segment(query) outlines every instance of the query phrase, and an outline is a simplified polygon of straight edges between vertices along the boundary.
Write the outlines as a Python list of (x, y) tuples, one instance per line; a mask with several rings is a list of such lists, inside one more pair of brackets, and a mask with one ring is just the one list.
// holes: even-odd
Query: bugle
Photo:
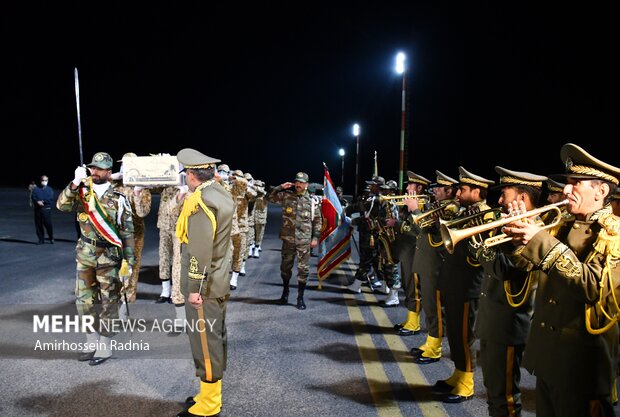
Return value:
[(439, 206), (417, 215), (412, 215), (412, 220), (419, 228), (427, 228), (432, 226), (437, 220), (438, 215), (440, 220), (449, 221), (459, 212), (459, 207), (456, 199), (451, 199), (447, 200), (442, 200), (438, 202)]
[[(527, 218), (540, 215), (546, 212), (553, 211), (557, 211), (557, 214), (550, 224), (542, 226), (543, 230), (555, 227), (562, 219), (560, 207), (569, 203), (568, 199), (563, 201), (528, 211), (518, 215), (507, 217), (479, 225), (460, 229), (448, 227), (446, 223), (440, 225), (440, 230), (443, 242), (445, 247), (450, 254), (454, 253), (455, 246), (462, 240), (502, 227), (507, 224)], [(512, 240), (512, 237), (508, 236), (504, 233), (487, 238), (480, 242), (475, 242), (475, 244), (490, 247)]]
[(418, 199), (421, 204), (425, 204), (429, 203), (431, 198), (430, 195), (424, 194), (415, 195), (411, 194), (406, 194), (402, 195), (379, 195), (380, 201), (387, 201), (396, 205), (401, 206), (405, 205), (404, 200), (411, 199)]

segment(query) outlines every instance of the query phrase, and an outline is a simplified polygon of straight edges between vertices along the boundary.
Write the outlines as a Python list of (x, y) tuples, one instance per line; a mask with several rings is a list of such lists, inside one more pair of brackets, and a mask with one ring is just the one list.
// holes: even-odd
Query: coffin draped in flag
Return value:
[(317, 271), (319, 280), (322, 280), (335, 270), (339, 265), (347, 260), (351, 254), (351, 238), (352, 228), (345, 214), (326, 166), (324, 166), (324, 196), (322, 200), (323, 229), (320, 238), (320, 242), (325, 245), (325, 252), (318, 262)]

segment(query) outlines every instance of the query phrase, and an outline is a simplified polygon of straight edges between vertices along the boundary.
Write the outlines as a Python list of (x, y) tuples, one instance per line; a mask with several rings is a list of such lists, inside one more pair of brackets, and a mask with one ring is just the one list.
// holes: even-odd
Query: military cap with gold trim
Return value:
[(499, 184), (491, 188), (496, 189), (500, 188), (520, 185), (533, 187), (535, 188), (542, 189), (544, 182), (548, 179), (547, 177), (524, 172), (509, 170), (500, 166), (496, 166), (495, 170), (500, 176)]
[(565, 178), (588, 179), (598, 179), (607, 181), (612, 183), (618, 185), (620, 181), (620, 168), (613, 166), (598, 159), (591, 155), (582, 148), (572, 143), (566, 143), (561, 149), (561, 158), (565, 166), (566, 170), (565, 174), (554, 175), (554, 177)]
[(414, 183), (421, 184), (425, 186), (429, 186), (431, 182), (431, 181), (422, 176), (415, 173), (411, 171), (407, 171), (408, 181), (410, 183)]
[(436, 182), (430, 185), (432, 186), (431, 187), (454, 186), (459, 185), (459, 181), (456, 180), (448, 176), (437, 170), (435, 171), (436, 175)]
[(489, 186), (495, 184), (495, 181), (489, 180), (477, 175), (471, 173), (461, 166), (459, 166), (459, 183), (463, 184), (470, 185), (488, 189)]
[(177, 153), (177, 158), (180, 163), (183, 164), (184, 168), (182, 172), (188, 169), (194, 169), (215, 168), (216, 163), (220, 162), (220, 160), (207, 156), (200, 152), (196, 150), (189, 148), (184, 148)]
[(565, 184), (555, 181), (553, 179), (549, 179), (546, 181), (547, 185), (547, 189), (549, 193), (563, 193), (563, 190), (565, 186)]

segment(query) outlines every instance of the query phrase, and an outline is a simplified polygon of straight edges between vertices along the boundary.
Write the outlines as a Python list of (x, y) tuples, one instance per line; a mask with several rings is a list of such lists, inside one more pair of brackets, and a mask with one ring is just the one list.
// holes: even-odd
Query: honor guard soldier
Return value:
[[(433, 386), (433, 390), (441, 395), (441, 401), (449, 403), (458, 403), (472, 398), (474, 391), (474, 384), (475, 352), (473, 346), (475, 341), (474, 326), (483, 275), (484, 273), (479, 263), (470, 255), (467, 244), (462, 243), (455, 247), (454, 253), (446, 257), (441, 269), (439, 277), (439, 287), (443, 298), (446, 317), (446, 328), (450, 349), (451, 358), (455, 366), (454, 373), (446, 380), (440, 380)], [(465, 216), (473, 211), (480, 215), (479, 222), (484, 222), (493, 218), (493, 214), (483, 215), (482, 213), (491, 208), (486, 203), (488, 188), (495, 182), (471, 173), (461, 166), (459, 170), (459, 187), (457, 193), (457, 198), (462, 207), (468, 209), (460, 216)], [(469, 220), (464, 226), (469, 225)]]
[[(480, 358), (484, 384), (487, 389), (487, 400), (489, 415), (493, 417), (520, 416), (522, 407), (520, 386), (521, 374), (520, 367), (529, 330), (533, 306), (533, 296), (539, 279), (540, 271), (533, 271), (531, 263), (520, 257), (514, 255), (514, 245), (509, 242), (496, 246), (487, 247), (469, 245), (470, 253), (481, 263), (484, 273), (475, 328), (476, 335), (480, 341)], [(496, 166), (495, 170), (500, 176), (499, 184), (491, 189), (498, 189), (501, 193), (498, 202), (506, 214), (510, 213), (514, 201), (522, 201), (528, 211), (535, 209), (539, 202), (546, 177), (524, 172), (519, 172)]]
[(255, 258), (260, 258), (261, 247), (264, 235), (264, 232), (267, 220), (267, 214), (268, 204), (266, 197), (265, 185), (263, 181), (259, 180), (255, 180), (254, 184), (257, 190), (257, 197), (254, 206), (254, 226), (255, 232), (254, 236), (255, 244), (252, 256)]
[[(86, 334), (87, 342), (78, 360), (89, 361), (89, 365), (97, 365), (112, 357), (111, 338), (116, 335), (111, 320), (118, 319), (121, 283), (131, 275), (131, 268), (134, 263), (134, 232), (131, 207), (125, 195), (117, 191), (117, 187), (109, 182), (112, 172), (113, 161), (109, 154), (98, 151), (87, 166), (91, 175), (87, 176), (86, 167), (80, 166), (75, 169), (73, 181), (62, 192), (57, 199), (57, 208), (64, 212), (76, 212), (80, 227), (81, 235), (76, 246), (77, 277), (76, 290), (76, 303), (79, 314), (91, 316), (95, 319), (94, 327), (100, 331)], [(100, 313), (95, 309), (95, 304), (102, 304)]]
[(200, 380), (200, 392), (194, 396), (186, 399), (186, 405), (190, 407), (180, 413), (176, 417), (203, 416), (218, 416), (222, 406), (222, 388), (221, 383), (226, 363), (226, 345), (227, 341), (225, 324), (226, 306), (229, 295), (229, 282), (230, 240), (234, 203), (229, 193), (215, 179), (215, 163), (220, 162), (193, 149), (185, 148), (178, 152), (177, 159), (183, 164), (189, 189), (193, 193), (185, 199), (176, 227), (177, 235), (181, 243), (181, 291), (186, 300), (186, 314), (188, 322), (192, 324), (188, 332), (196, 373)]
[[(124, 286), (123, 290), (127, 298), (127, 303), (133, 303), (136, 299), (137, 286), (141, 263), (141, 256), (144, 245), (145, 224), (143, 219), (149, 214), (151, 207), (151, 191), (139, 186), (125, 186), (122, 181), (123, 167), (121, 164), (120, 175), (118, 179), (118, 190), (126, 196), (132, 208), (132, 220), (134, 227), (134, 249), (135, 263), (132, 269), (132, 275)], [(122, 163), (123, 159), (127, 157), (138, 157), (135, 153), (124, 153), (122, 160), (117, 161)], [(126, 317), (126, 305), (120, 315)], [(124, 299), (120, 301), (124, 302)]]
[(560, 155), (567, 171), (557, 177), (566, 179), (564, 194), (568, 200), (567, 210), (575, 218), (564, 222), (554, 238), (538, 224), (528, 221), (516, 221), (503, 227), (502, 231), (512, 238), (522, 256), (543, 273), (536, 294), (534, 314), (522, 365), (536, 377), (536, 414), (540, 416), (613, 416), (612, 387), (617, 371), (618, 334), (620, 271), (620, 219), (612, 213), (610, 201), (619, 184), (620, 169), (596, 158), (577, 145), (568, 142), (561, 149)]
[[(283, 283), (283, 291), (280, 300), (281, 304), (287, 304), (289, 292), (289, 282), (291, 278), (293, 265), (296, 257), (298, 269), (297, 276), (298, 287), (297, 308), (304, 311), (306, 307), (303, 298), (309, 272), (310, 250), (318, 245), (321, 229), (321, 220), (320, 207), (316, 207), (307, 190), (309, 176), (303, 172), (297, 172), (294, 182), (286, 182), (273, 188), (267, 197), (268, 201), (282, 205), (282, 223), (279, 236), (282, 241), (281, 262), (280, 270)], [(291, 188), (294, 187), (294, 192), (290, 192)]]
[[(416, 238), (415, 234), (411, 233), (412, 229), (411, 225), (407, 220), (410, 212), (408, 206), (404, 205), (401, 214), (402, 221), (397, 222), (396, 231), (396, 239), (394, 243), (394, 257), (399, 260), (401, 267), (401, 280), (405, 295), (404, 303), (407, 310), (407, 315), (406, 319), (403, 323), (393, 326), (400, 336), (408, 336), (418, 334), (420, 330), (420, 321), (421, 301), (419, 275), (413, 272), (414, 257), (416, 252)], [(424, 194), (431, 181), (422, 176), (411, 171), (407, 171), (407, 180), (406, 193), (410, 195), (420, 195)], [(411, 213), (420, 213), (419, 207), (415, 207), (415, 210)]]
[(442, 340), (445, 329), (445, 320), (439, 287), (439, 273), (445, 257), (449, 256), (444, 246), (439, 230), (439, 219), (450, 220), (458, 215), (459, 209), (456, 199), (458, 181), (436, 170), (436, 183), (429, 185), (436, 203), (442, 209), (437, 211), (435, 221), (426, 216), (428, 220), (415, 222), (413, 217), (419, 206), (417, 198), (407, 203), (410, 210), (409, 227), (417, 235), (415, 255), (412, 267), (419, 283), (427, 331), (426, 341), (421, 346), (412, 348), (411, 353), (416, 363), (421, 364), (429, 364), (439, 361), (442, 355)]

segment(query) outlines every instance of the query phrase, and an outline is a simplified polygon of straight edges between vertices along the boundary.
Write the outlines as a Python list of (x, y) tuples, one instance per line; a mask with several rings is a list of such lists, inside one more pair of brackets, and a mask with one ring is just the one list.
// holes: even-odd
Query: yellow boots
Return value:
[(193, 398), (196, 402), (193, 406), (188, 409), (189, 413), (198, 416), (213, 416), (218, 414), (221, 410), (222, 402), (221, 379), (216, 382), (210, 383), (200, 382), (200, 392)]
[(406, 321), (400, 325), (395, 326), (397, 329), (399, 335), (404, 336), (414, 335), (419, 333), (420, 329), (420, 313), (408, 310), (407, 317)]

